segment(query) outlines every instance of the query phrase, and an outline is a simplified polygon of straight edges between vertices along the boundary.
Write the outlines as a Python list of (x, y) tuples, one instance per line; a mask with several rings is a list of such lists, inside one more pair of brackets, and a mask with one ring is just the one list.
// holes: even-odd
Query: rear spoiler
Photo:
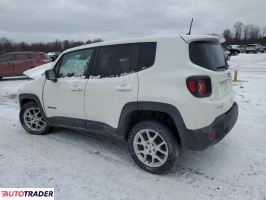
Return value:
[(219, 38), (218, 36), (206, 35), (180, 35), (180, 36), (185, 42), (189, 43), (197, 41), (212, 41), (221, 43), (225, 42), (225, 39), (223, 38)]

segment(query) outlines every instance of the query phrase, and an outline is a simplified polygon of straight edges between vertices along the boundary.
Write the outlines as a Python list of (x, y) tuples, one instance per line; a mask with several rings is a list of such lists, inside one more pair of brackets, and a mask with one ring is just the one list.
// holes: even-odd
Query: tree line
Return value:
[(31, 43), (23, 42), (15, 42), (5, 37), (1, 37), (0, 40), (0, 55), (8, 52), (21, 51), (30, 51), (49, 52), (59, 51), (61, 52), (69, 48), (70, 48), (86, 44), (89, 44), (104, 41), (101, 39), (97, 39), (89, 40), (85, 42), (81, 41), (76, 41), (70, 40), (72, 41), (66, 40), (56, 40), (53, 42), (35, 42)]
[(252, 24), (246, 25), (241, 22), (236, 22), (233, 26), (233, 28), (231, 29), (225, 29), (223, 32), (223, 37), (225, 38), (226, 42), (226, 44), (238, 44), (242, 45), (253, 44), (261, 44), (266, 45), (266, 26), (262, 27), (257, 25)]

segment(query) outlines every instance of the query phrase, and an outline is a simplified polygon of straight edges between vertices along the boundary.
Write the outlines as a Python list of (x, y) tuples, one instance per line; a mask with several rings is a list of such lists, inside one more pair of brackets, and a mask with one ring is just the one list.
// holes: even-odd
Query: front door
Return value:
[(44, 105), (47, 117), (56, 119), (67, 120), (64, 122), (69, 123), (70, 119), (77, 120), (85, 120), (84, 101), (85, 88), (87, 80), (85, 77), (86, 72), (91, 65), (92, 57), (94, 50), (92, 49), (84, 49), (81, 50), (70, 52), (63, 55), (54, 68), (57, 78), (57, 82), (46, 80), (44, 88), (43, 97)]

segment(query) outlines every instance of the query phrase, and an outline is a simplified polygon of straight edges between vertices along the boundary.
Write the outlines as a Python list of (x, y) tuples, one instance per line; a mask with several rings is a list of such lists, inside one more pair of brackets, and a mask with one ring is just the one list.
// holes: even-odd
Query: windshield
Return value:
[(194, 42), (189, 44), (189, 50), (190, 58), (193, 63), (197, 65), (213, 71), (225, 70), (229, 67), (228, 66), (225, 59), (224, 52), (219, 42), (199, 41), (198, 42)]

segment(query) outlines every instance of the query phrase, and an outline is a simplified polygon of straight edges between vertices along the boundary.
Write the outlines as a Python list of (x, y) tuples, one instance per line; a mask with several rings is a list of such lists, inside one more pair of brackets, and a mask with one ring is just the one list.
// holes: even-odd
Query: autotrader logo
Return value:
[(37, 200), (35, 199), (42, 200), (54, 200), (54, 188), (0, 188), (0, 200)]

